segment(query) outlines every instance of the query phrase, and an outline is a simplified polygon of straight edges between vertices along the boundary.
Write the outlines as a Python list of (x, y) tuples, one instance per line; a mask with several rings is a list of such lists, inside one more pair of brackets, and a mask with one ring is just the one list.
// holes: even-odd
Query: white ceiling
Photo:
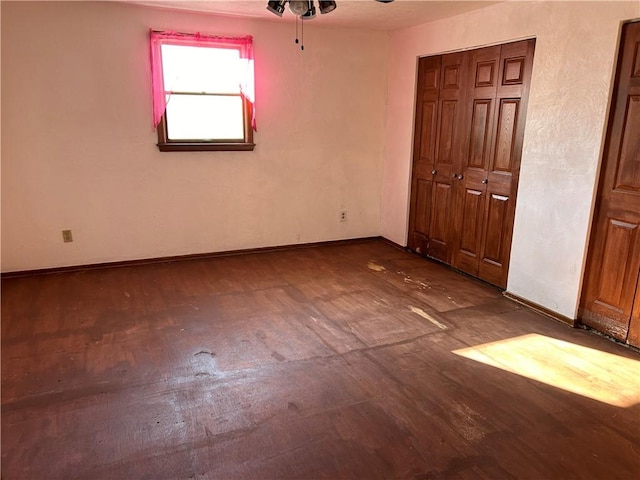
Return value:
[[(497, 3), (501, 0), (476, 0), (472, 1), (462, 0), (430, 1), (420, 0), (396, 0), (392, 3), (381, 3), (374, 0), (336, 0), (337, 7), (334, 11), (321, 16), (318, 10), (317, 17), (309, 21), (319, 25), (349, 27), (382, 30), (392, 30), (409, 27), (460, 14)], [(295, 16), (287, 9), (281, 19), (265, 9), (267, 1), (257, 0), (243, 1), (211, 0), (120, 0), (126, 2), (169, 9), (194, 11), (233, 17), (245, 17), (276, 21), (294, 21)]]

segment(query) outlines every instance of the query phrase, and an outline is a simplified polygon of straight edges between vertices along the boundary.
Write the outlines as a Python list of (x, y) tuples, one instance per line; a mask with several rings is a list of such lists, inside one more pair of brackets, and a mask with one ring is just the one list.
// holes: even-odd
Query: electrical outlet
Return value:
[(72, 231), (70, 230), (62, 230), (62, 234), (63, 242), (66, 243), (73, 242)]
[(339, 213), (338, 217), (340, 222), (347, 222), (347, 210), (340, 210)]

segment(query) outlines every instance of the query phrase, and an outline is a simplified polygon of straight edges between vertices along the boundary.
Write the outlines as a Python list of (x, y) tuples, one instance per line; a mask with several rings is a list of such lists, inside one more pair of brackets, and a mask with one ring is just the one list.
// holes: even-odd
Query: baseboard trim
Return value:
[(536, 312), (544, 315), (569, 326), (574, 328), (578, 326), (578, 319), (572, 319), (553, 311), (534, 302), (528, 300), (506, 291), (504, 291), (503, 296)]
[(397, 249), (407, 252), (411, 252), (407, 246), (404, 246), (384, 237), (377, 237), (385, 243)]
[(4, 279), (75, 272), (102, 269), (138, 266), (151, 264), (170, 263), (183, 261), (263, 253), (309, 248), (334, 245), (355, 244), (375, 240), (381, 240), (396, 245), (381, 236), (374, 236), (349, 239), (317, 242), (245, 249), (216, 252), (200, 253), (183, 255), (119, 261), (71, 266), (57, 267), (29, 270), (6, 272), (0, 274), (0, 278)]

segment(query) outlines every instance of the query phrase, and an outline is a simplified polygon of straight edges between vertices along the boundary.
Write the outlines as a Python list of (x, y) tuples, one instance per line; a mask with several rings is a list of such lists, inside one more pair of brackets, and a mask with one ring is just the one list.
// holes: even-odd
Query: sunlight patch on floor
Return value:
[(537, 334), (530, 334), (463, 349), (455, 350), (452, 353), (577, 394), (618, 407), (630, 407), (640, 402), (640, 361), (627, 358)]

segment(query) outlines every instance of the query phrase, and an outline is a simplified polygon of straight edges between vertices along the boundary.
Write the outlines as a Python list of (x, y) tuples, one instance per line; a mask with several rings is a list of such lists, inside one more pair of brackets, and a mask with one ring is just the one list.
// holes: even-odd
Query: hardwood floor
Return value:
[(555, 322), (502, 297), (499, 290), (376, 240), (275, 252), (2, 280), (2, 479), (509, 479), (632, 479), (640, 476), (640, 354), (602, 337)]

